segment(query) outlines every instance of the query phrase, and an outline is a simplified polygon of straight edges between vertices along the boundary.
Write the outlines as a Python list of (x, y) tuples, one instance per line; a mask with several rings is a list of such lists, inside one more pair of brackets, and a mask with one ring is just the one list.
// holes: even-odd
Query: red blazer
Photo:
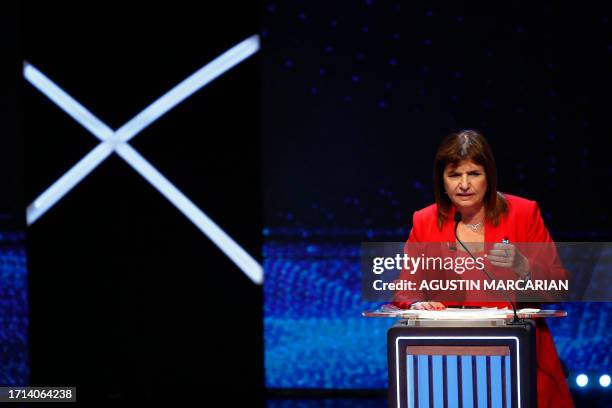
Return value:
[[(488, 220), (485, 224), (485, 243), (502, 242), (503, 238), (517, 243), (532, 242), (553, 242), (545, 226), (540, 214), (539, 208), (536, 202), (508, 194), (504, 194), (508, 204), (508, 214), (501, 217), (498, 227), (493, 226)], [(574, 406), (554, 344), (551, 334), (544, 320), (538, 318), (536, 331), (537, 353), (537, 370), (538, 408), (561, 408)], [(437, 206), (434, 204), (413, 213), (413, 226), (407, 243), (430, 242), (455, 242), (454, 229), (454, 207), (443, 227), (439, 229), (437, 223)], [(559, 262), (555, 278), (562, 279), (565, 272)], [(397, 300), (394, 305), (404, 308), (409, 308), (411, 303)], [(508, 306), (504, 301), (496, 303), (487, 303), (487, 306)], [(530, 263), (531, 274), (537, 273), (538, 265)], [(500, 271), (494, 276), (501, 278), (498, 274), (505, 271)], [(450, 302), (444, 302), (448, 305), (454, 305)], [(466, 304), (475, 304), (475, 302), (467, 302)], [(546, 270), (550, 270), (549, 264)]]

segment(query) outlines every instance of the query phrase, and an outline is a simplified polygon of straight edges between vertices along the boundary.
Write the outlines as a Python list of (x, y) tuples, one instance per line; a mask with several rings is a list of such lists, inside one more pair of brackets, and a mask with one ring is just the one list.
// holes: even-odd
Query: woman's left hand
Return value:
[(495, 243), (493, 247), (489, 252), (486, 258), (495, 266), (507, 268), (511, 268), (518, 276), (523, 277), (527, 275), (529, 271), (529, 262), (518, 250), (515, 246), (509, 243)]

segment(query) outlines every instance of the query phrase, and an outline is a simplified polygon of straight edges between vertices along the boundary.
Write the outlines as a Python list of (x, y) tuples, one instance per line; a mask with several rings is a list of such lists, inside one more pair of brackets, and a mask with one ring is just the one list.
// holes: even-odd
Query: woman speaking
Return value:
[[(491, 148), (484, 137), (478, 131), (466, 130), (446, 136), (437, 152), (434, 165), (435, 203), (414, 213), (413, 226), (408, 239), (408, 244), (436, 242), (455, 242), (457, 237), (462, 243), (470, 243), (475, 252), (485, 249), (485, 243), (495, 243), (486, 255), (489, 263), (498, 269), (514, 275), (518, 279), (528, 279), (535, 265), (530, 265), (530, 260), (515, 246), (510, 243), (553, 242), (545, 227), (536, 202), (508, 194), (497, 192), (497, 172)], [(538, 408), (574, 406), (553, 341), (545, 321), (538, 318), (536, 331), (537, 353), (537, 376)], [(440, 302), (405, 300), (399, 292), (394, 305), (403, 308), (434, 310), (444, 309), (446, 305)], [(488, 301), (487, 306), (506, 306), (507, 302), (493, 304)]]

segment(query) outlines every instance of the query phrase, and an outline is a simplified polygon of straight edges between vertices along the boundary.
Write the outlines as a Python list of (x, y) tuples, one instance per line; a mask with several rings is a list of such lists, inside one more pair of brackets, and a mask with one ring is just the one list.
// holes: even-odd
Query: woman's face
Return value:
[(444, 184), (445, 190), (452, 202), (458, 210), (465, 209), (478, 209), (483, 203), (484, 196), (487, 190), (487, 181), (485, 172), (483, 167), (468, 160), (464, 160), (455, 166), (449, 163), (444, 170)]

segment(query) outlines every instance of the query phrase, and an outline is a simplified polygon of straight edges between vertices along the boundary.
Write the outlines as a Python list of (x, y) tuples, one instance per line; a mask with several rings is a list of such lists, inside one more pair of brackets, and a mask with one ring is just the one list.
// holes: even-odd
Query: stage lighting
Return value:
[(581, 374), (576, 377), (576, 384), (580, 387), (585, 387), (588, 383), (588, 376), (584, 374)]
[(608, 387), (611, 383), (611, 379), (610, 375), (606, 374), (602, 375), (601, 375), (599, 379), (599, 384), (603, 387)]
[(115, 130), (103, 122), (41, 72), (29, 63), (24, 62), (23, 73), (25, 79), (100, 140), (99, 144), (74, 165), (61, 177), (41, 194), (27, 207), (26, 216), (27, 226), (31, 225), (107, 158), (113, 153), (117, 154), (154, 187), (193, 223), (255, 283), (259, 285), (263, 284), (263, 267), (235, 241), (128, 143), (131, 139), (197, 91), (258, 51), (260, 47), (259, 35), (253, 35), (234, 46), (204, 66), (181, 82), (119, 128)]

